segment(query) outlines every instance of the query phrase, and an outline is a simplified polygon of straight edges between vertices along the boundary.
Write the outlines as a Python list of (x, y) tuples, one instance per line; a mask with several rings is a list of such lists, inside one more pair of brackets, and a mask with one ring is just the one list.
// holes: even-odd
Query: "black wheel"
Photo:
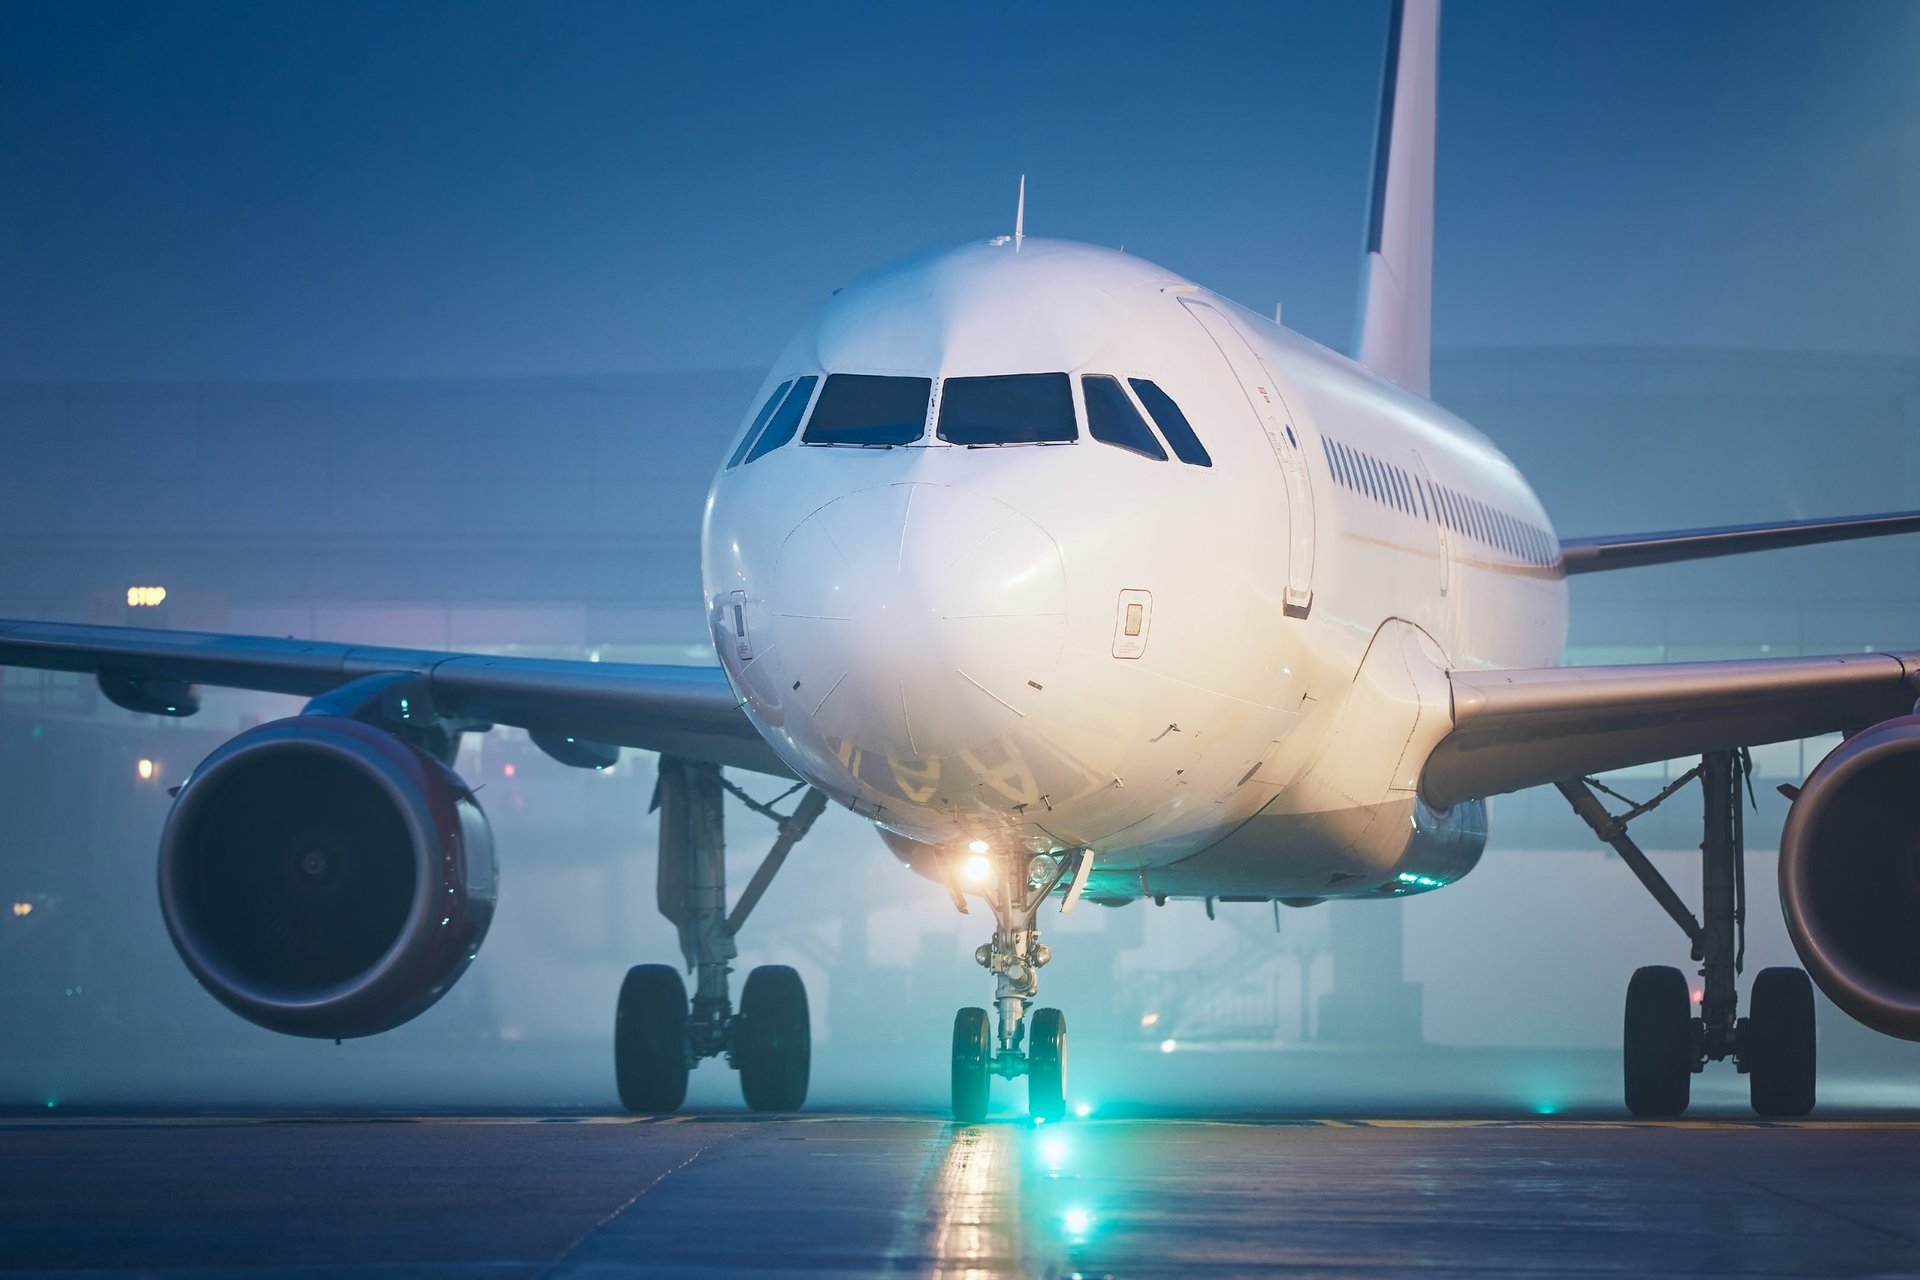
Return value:
[(1816, 1079), (1816, 1039), (1813, 989), (1807, 974), (1799, 968), (1774, 967), (1761, 970), (1755, 977), (1749, 1003), (1749, 1016), (1741, 1022), (1740, 1057), (1749, 1074), (1751, 1106), (1759, 1115), (1791, 1118), (1809, 1114), (1815, 1105)]
[(677, 969), (664, 965), (642, 965), (630, 969), (623, 983), (617, 1005), (614, 1041), (616, 1081), (622, 1105), (631, 1112), (675, 1111), (685, 1100), (689, 1071), (686, 1049), (688, 1002), (684, 983)]
[(1688, 1106), (1694, 1061), (1692, 1002), (1687, 980), (1679, 969), (1668, 966), (1650, 966), (1637, 969), (1630, 983), (1625, 1006), (1623, 1057), (1626, 1105), (1633, 1115), (1647, 1117), (1679, 1116)]
[(1028, 1080), (1029, 1111), (1032, 1118), (1049, 1122), (1059, 1121), (1065, 1115), (1066, 1101), (1067, 1038), (1064, 1017), (1059, 1009), (1041, 1008), (1033, 1014), (1029, 1035)]
[(954, 1119), (961, 1123), (978, 1123), (985, 1119), (988, 1108), (992, 1046), (991, 1030), (987, 1011), (977, 1007), (966, 1007), (957, 1012), (954, 1024), (952, 1054), (952, 1106)]
[(802, 978), (789, 966), (760, 966), (752, 970), (743, 988), (732, 1057), (738, 1069), (743, 1095), (750, 1109), (760, 1112), (799, 1110), (807, 1094), (810, 1072), (810, 1021), (808, 1003)]

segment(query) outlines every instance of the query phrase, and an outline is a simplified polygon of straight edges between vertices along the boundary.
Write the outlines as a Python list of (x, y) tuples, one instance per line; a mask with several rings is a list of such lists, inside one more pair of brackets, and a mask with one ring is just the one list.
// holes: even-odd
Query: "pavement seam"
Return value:
[(1703, 1172), (1720, 1176), (1761, 1192), (1816, 1211), (1865, 1230), (1911, 1245), (1920, 1244), (1913, 1236), (1854, 1216), (1833, 1207), (1766, 1184), (1744, 1174), (1697, 1161), (1666, 1154), (1665, 1158), (1674, 1163)]
[(543, 1280), (565, 1265), (581, 1245), (618, 1219), (643, 1198), (664, 1183), (668, 1178), (692, 1165), (705, 1153), (737, 1136), (737, 1133), (726, 1133), (697, 1148), (683, 1160), (658, 1174), (626, 1200), (566, 1246), (562, 1252), (533, 1275), (535, 1280)]

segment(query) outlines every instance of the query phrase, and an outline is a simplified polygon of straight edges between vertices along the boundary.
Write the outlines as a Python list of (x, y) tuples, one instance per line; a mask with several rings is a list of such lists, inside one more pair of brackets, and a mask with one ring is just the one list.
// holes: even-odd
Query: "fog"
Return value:
[[(819, 53), (839, 75), (797, 75), (779, 15), (739, 39), (684, 14), (671, 31), (638, 29), (631, 13), (571, 5), (550, 22), (491, 8), (336, 9), (327, 21), (234, 7), (15, 9), (0, 45), (0, 152), (11, 213), (0, 226), (0, 615), (613, 660), (706, 663), (696, 532), (706, 483), (768, 360), (828, 290), (905, 252), (1007, 230), (1014, 178), (1030, 174), (1029, 229), (1128, 246), (1341, 348), (1350, 322), (1384, 6), (1297, 6), (1195, 18), (1122, 11), (1080, 47), (1071, 10), (1034, 14), (1022, 40), (828, 13)], [(1435, 398), (1489, 432), (1530, 477), (1564, 535), (1920, 507), (1919, 166), (1918, 24), (1906, 5), (1569, 9), (1454, 2), (1445, 31)], [(494, 823), (503, 877), (498, 915), (478, 959), (446, 1000), (394, 1033), (335, 1046), (253, 1029), (200, 992), (172, 951), (154, 901), (154, 850), (172, 786), (223, 739), (298, 702), (219, 690), (183, 723), (122, 713), (79, 678), (0, 670), (0, 905), (0, 1003), (0, 1106), (610, 1107), (613, 996), (628, 965), (678, 960), (673, 929), (654, 912), (653, 757), (631, 750), (604, 775), (563, 768), (508, 729), (467, 738), (458, 762)], [(1070, 1019), (1073, 1101), (1098, 1109), (1617, 1111), (1621, 998), (1636, 966), (1687, 963), (1685, 940), (1550, 790), (1495, 800), (1489, 852), (1466, 880), (1415, 900), (1295, 909), (1190, 902), (1045, 912), (1044, 997)], [(897, 865), (863, 821), (831, 810), (793, 856), (743, 931), (739, 966), (794, 964), (813, 1000), (815, 1105), (940, 1107), (953, 1009), (992, 994), (971, 953), (991, 927)], [(1911, 538), (1577, 579), (1569, 660), (1595, 662), (1861, 650), (1920, 638)], [(1821, 1001), (1823, 1107), (1909, 1107), (1920, 1050), (1866, 1033)], [(1794, 962), (1772, 889), (1781, 782), (1799, 782), (1828, 743), (1758, 751), (1746, 970)], [(1690, 791), (1633, 828), (1686, 898), (1697, 899), (1697, 806)], [(771, 824), (735, 804), (727, 815), (731, 883), (743, 884), (772, 838)], [(690, 1106), (738, 1107), (733, 1073), (711, 1061), (695, 1071)], [(1744, 1105), (1745, 1081), (1722, 1063), (1695, 1080), (1702, 1105)], [(907, 50), (932, 43), (944, 83), (908, 95)], [(1607, 779), (1643, 799), (1675, 772), (1662, 766)], [(859, 69), (910, 107), (893, 113), (846, 85)], [(1088, 105), (1112, 76), (1154, 86)], [(165, 585), (163, 606), (128, 606), (135, 585)], [(441, 59), (407, 60), (457, 25)], [(740, 776), (763, 799), (785, 784)]]

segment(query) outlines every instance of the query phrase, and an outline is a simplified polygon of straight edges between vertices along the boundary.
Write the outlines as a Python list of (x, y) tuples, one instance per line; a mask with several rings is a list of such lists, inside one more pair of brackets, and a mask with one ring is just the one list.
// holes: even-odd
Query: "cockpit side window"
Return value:
[(756, 416), (727, 464), (727, 470), (740, 465), (764, 428), (794, 383), (790, 380), (781, 384), (769, 397)]
[(923, 436), (932, 385), (931, 378), (837, 373), (828, 375), (820, 400), (802, 438), (805, 444), (848, 445), (883, 447), (909, 444)]
[(1081, 378), (1086, 408), (1089, 434), (1094, 439), (1160, 461), (1167, 460), (1167, 454), (1115, 377), (1103, 375), (1088, 375)]
[(1205, 467), (1211, 467), (1211, 458), (1182, 412), (1170, 397), (1154, 383), (1146, 379), (1131, 378), (1129, 383), (1174, 453), (1183, 463)]
[(1072, 443), (1078, 435), (1069, 377), (1065, 372), (1017, 375), (948, 378), (943, 381), (937, 433), (940, 439), (959, 445), (978, 446), (1021, 444)]
[(797, 379), (792, 389), (747, 455), (745, 462), (750, 463), (785, 444), (792, 439), (804, 414), (818, 380), (814, 375)]

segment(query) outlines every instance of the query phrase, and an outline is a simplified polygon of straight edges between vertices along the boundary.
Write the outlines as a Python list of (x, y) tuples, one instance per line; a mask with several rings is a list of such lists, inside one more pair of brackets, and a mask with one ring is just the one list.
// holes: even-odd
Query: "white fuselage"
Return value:
[[(703, 533), (704, 585), (717, 653), (755, 726), (795, 772), (884, 829), (896, 851), (928, 875), (976, 840), (998, 849), (1095, 851), (1092, 897), (1155, 894), (1312, 898), (1436, 887), (1473, 865), (1480, 812), (1435, 815), (1414, 797), (1419, 770), (1447, 720), (1447, 668), (1554, 664), (1565, 635), (1565, 587), (1548, 516), (1511, 462), (1467, 424), (1336, 354), (1135, 257), (1067, 241), (977, 244), (916, 260), (836, 294), (775, 363), (753, 409), (785, 382), (835, 373), (909, 375), (933, 379), (925, 432), (913, 443), (879, 448), (789, 442), (715, 476)], [(937, 437), (943, 379), (1066, 372), (1080, 426), (1075, 443), (965, 447)], [(1210, 467), (1155, 459), (1088, 437), (1085, 375), (1148, 380), (1175, 402), (1212, 458)]]

